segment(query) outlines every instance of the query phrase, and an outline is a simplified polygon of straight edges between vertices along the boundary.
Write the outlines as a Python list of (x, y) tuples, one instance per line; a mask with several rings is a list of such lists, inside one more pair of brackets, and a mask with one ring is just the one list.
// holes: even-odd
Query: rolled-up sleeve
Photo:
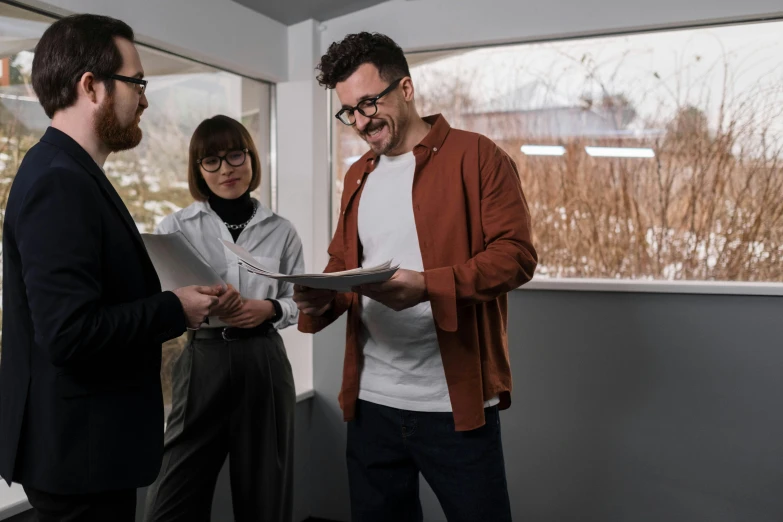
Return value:
[(488, 139), (481, 136), (479, 143), (481, 194), (480, 213), (485, 249), (464, 263), (425, 271), (425, 281), (435, 320), (440, 328), (447, 331), (457, 331), (457, 308), (491, 300), (518, 287), (532, 279), (537, 263), (537, 254), (533, 246), (530, 213), (521, 185), (516, 166), (509, 156)]

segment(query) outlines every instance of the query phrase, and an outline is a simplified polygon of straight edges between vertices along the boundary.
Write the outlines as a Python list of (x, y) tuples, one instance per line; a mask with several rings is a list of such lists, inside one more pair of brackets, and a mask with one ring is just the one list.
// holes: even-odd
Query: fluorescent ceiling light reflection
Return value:
[(551, 156), (561, 156), (565, 154), (565, 148), (561, 146), (528, 145), (521, 146), (521, 150), (524, 154), (528, 155)]
[(585, 150), (588, 155), (595, 157), (633, 158), (654, 158), (655, 156), (653, 149), (647, 148), (639, 148), (621, 147), (617, 148), (611, 147), (585, 147)]

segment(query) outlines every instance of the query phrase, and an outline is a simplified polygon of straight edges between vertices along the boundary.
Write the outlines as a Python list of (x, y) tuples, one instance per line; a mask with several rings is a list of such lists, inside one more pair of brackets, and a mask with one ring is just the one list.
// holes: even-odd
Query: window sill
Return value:
[(314, 390), (312, 389), (307, 389), (303, 391), (298, 391), (296, 395), (296, 402), (299, 403), (314, 397)]
[(623, 280), (576, 278), (570, 279), (566, 278), (550, 279), (542, 278), (533, 280), (519, 288), (519, 290), (532, 291), (570, 291), (603, 292), (648, 293), (719, 295), (752, 296), (783, 296), (783, 283), (716, 282), (706, 281), (659, 281), (637, 280)]

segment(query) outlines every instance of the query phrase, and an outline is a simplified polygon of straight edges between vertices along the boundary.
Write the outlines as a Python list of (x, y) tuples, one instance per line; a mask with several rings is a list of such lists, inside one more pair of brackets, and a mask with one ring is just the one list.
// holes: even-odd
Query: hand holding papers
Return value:
[(235, 244), (221, 239), (224, 246), (238, 258), (240, 266), (252, 273), (288, 282), (310, 288), (325, 289), (341, 292), (349, 292), (354, 287), (364, 284), (377, 283), (389, 280), (397, 270), (399, 266), (391, 266), (390, 261), (376, 267), (362, 268), (331, 273), (307, 274), (298, 274), (294, 275), (275, 273), (264, 268), (249, 252)]
[(188, 328), (197, 329), (203, 322), (207, 322), (211, 310), (218, 302), (218, 297), (225, 292), (226, 285), (214, 270), (203, 258), (180, 231), (169, 234), (141, 234), (145, 246), (160, 280), (162, 289), (173, 291), (180, 301)]

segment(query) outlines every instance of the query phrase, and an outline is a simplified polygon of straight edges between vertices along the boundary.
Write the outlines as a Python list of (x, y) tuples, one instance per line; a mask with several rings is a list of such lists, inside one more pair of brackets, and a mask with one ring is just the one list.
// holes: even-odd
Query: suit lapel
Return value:
[(121, 216), (129, 232), (138, 246), (146, 252), (141, 236), (136, 225), (128, 211), (126, 206), (105, 174), (95, 165), (97, 172), (91, 170), (90, 174), (96, 178), (101, 189), (114, 206), (116, 210)]
[(56, 129), (50, 127), (41, 140), (62, 149), (82, 165), (85, 170), (96, 180), (101, 190), (119, 214), (141, 254), (140, 257), (145, 271), (152, 274), (155, 284), (159, 290), (160, 286), (159, 279), (150, 259), (143, 241), (136, 225), (128, 211), (126, 206), (103, 171), (87, 152), (76, 142), (66, 134)]

